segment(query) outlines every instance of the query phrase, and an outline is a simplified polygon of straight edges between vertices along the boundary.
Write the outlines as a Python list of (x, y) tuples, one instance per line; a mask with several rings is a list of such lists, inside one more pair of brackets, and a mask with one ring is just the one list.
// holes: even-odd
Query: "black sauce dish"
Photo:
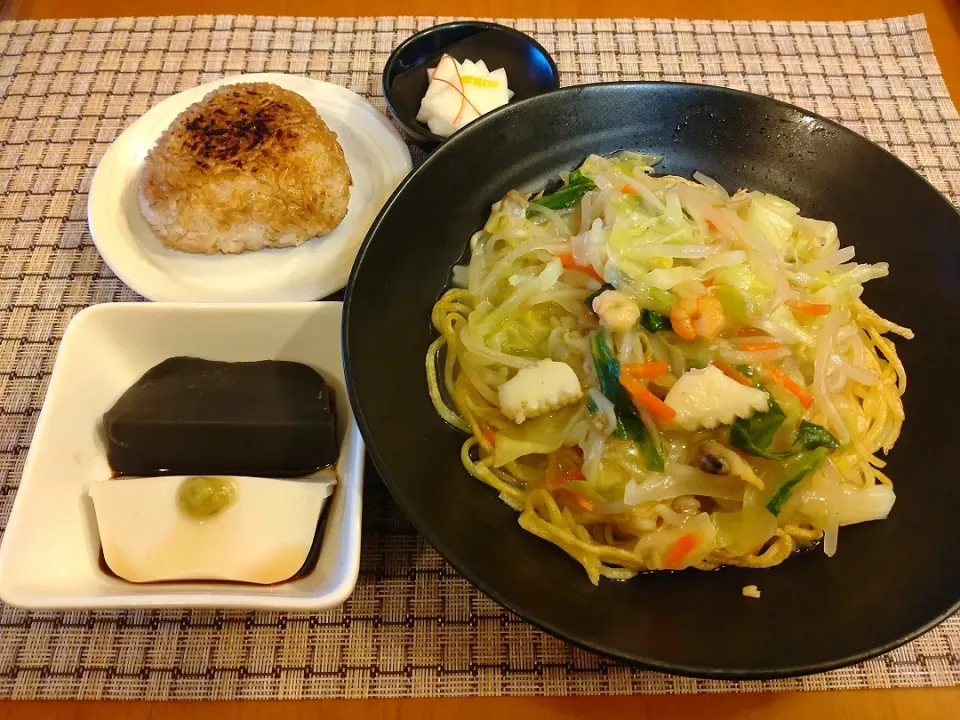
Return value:
[[(371, 227), (354, 267), (346, 295), (343, 347), (350, 400), (373, 462), (398, 504), (423, 535), (464, 576), (502, 605), (542, 628), (584, 648), (660, 671), (739, 680), (804, 675), (862, 661), (911, 640), (960, 609), (960, 527), (952, 510), (960, 500), (956, 466), (956, 423), (943, 420), (943, 409), (960, 404), (960, 380), (950, 348), (960, 345), (960, 215), (947, 199), (894, 156), (838, 124), (770, 98), (709, 86), (662, 83), (622, 83), (567, 88), (502, 108), (459, 131), (404, 180)], [(745, 187), (776, 194), (798, 204), (806, 216), (836, 221), (844, 245), (855, 245), (858, 261), (889, 261), (891, 275), (866, 286), (865, 301), (880, 314), (913, 328), (917, 339), (896, 344), (909, 375), (903, 433), (887, 460), (898, 498), (888, 520), (843, 528), (835, 558), (814, 549), (767, 570), (732, 568), (645, 574), (627, 582), (590, 584), (580, 565), (559, 549), (520, 528), (515, 513), (489, 487), (471, 477), (460, 463), (461, 434), (437, 416), (428, 394), (423, 357), (436, 335), (429, 321), (431, 309), (494, 202), (510, 189), (538, 190), (593, 152), (604, 154), (625, 148), (665, 156), (658, 171), (690, 177), (697, 169), (731, 188)], [(743, 598), (740, 589), (753, 583), (762, 589), (762, 599)]]
[(446, 53), (461, 62), (465, 60), (484, 61), (491, 70), (503, 68), (506, 72), (510, 89), (514, 92), (511, 103), (559, 89), (559, 72), (553, 59), (543, 47), (529, 36), (515, 29), (494, 23), (479, 21), (458, 21), (434, 26), (414, 34), (399, 45), (387, 59), (383, 74), (383, 91), (389, 111), (412, 141), (425, 150), (432, 150), (447, 139), (431, 132), (426, 125), (417, 120), (418, 111), (429, 84), (427, 71), (437, 66), (441, 57)]

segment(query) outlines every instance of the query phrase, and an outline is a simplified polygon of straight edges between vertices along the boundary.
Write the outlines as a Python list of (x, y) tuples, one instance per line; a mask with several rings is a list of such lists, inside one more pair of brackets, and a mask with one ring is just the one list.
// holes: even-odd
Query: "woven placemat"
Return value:
[[(881, 658), (846, 669), (800, 679), (737, 683), (687, 679), (634, 669), (570, 647), (509, 614), (460, 578), (403, 519), (376, 476), (367, 482), (360, 581), (353, 596), (342, 608), (318, 614), (219, 612), (109, 612), (33, 613), (0, 607), (0, 696), (22, 698), (263, 698), (706, 692), (960, 685), (960, 617), (953, 618), (916, 641)], [(176, 18), (0, 23), (0, 508), (0, 523), (6, 523), (64, 326), (81, 308), (94, 303), (139, 299), (102, 264), (86, 229), (86, 193), (99, 158), (119, 132), (162, 97), (221, 76), (254, 71), (280, 71), (307, 75), (347, 86), (383, 109), (379, 74), (388, 53), (400, 40), (439, 18), (303, 19), (205, 16)], [(955, 200), (960, 199), (960, 123), (937, 66), (922, 15), (907, 18), (849, 23), (626, 20), (505, 20), (535, 37), (556, 57), (564, 84), (617, 79), (670, 79), (724, 85), (782, 98), (837, 120), (889, 148)]]

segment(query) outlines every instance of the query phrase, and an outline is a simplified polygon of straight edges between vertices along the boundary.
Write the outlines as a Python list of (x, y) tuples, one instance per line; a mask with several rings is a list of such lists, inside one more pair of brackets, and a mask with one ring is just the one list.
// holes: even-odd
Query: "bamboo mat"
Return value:
[[(897, 651), (854, 667), (800, 679), (737, 683), (679, 678), (632, 668), (572, 648), (506, 612), (459, 577), (406, 523), (376, 477), (367, 479), (361, 573), (355, 594), (342, 608), (317, 614), (218, 612), (112, 612), (30, 613), (0, 606), (0, 696), (22, 698), (260, 698), (734, 692), (960, 685), (960, 616)], [(438, 18), (301, 19), (297, 18), (205, 17), (0, 23), (0, 525), (6, 523), (64, 325), (82, 308), (93, 303), (138, 299), (101, 262), (86, 229), (86, 196), (96, 163), (117, 134), (159, 99), (209, 80), (243, 72), (278, 71), (302, 74), (347, 86), (383, 109), (379, 75), (387, 55), (399, 41)], [(642, 20), (505, 20), (537, 38), (556, 58), (564, 84), (619, 79), (680, 80), (730, 86), (784, 99), (841, 122), (889, 148), (956, 201), (960, 198), (960, 120), (948, 96), (921, 15), (907, 18), (845, 23)]]

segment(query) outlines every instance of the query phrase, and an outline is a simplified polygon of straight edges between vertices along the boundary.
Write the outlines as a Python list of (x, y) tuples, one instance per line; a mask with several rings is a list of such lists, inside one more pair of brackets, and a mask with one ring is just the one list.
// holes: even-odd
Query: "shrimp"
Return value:
[(641, 316), (641, 311), (638, 305), (628, 294), (615, 290), (605, 290), (592, 301), (592, 308), (599, 317), (603, 325), (612, 331), (626, 332), (635, 325)]
[(719, 335), (725, 324), (725, 319), (721, 302), (711, 295), (692, 295), (680, 299), (671, 309), (670, 318), (673, 331), (683, 339), (692, 340), (698, 336), (711, 341)]

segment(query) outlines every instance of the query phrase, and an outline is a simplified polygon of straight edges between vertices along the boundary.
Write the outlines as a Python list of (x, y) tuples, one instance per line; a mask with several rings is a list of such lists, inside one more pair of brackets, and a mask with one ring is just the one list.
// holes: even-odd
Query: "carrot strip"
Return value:
[(755, 337), (766, 336), (769, 334), (764, 331), (758, 328), (750, 327), (745, 327), (740, 328), (736, 333), (737, 337)]
[(655, 379), (669, 372), (669, 365), (665, 362), (649, 362), (645, 363), (626, 363), (621, 366), (621, 373), (626, 374), (634, 378)]
[(586, 266), (578, 265), (574, 259), (572, 251), (560, 251), (555, 253), (555, 257), (561, 261), (562, 266), (566, 269), (573, 269), (578, 270), (587, 274), (596, 280), (602, 283), (603, 279), (592, 266)]
[(775, 350), (781, 348), (782, 344), (778, 341), (774, 340), (764, 340), (755, 342), (745, 343), (737, 346), (740, 350), (757, 352), (760, 351)]
[(563, 267), (567, 269), (574, 269), (578, 267), (574, 259), (572, 251), (568, 250), (560, 251), (555, 253), (555, 257), (560, 260)]
[(621, 188), (621, 192), (625, 194), (636, 195), (637, 191), (631, 186), (626, 184)]
[(710, 219), (705, 219), (705, 223), (708, 229), (714, 232), (718, 232), (719, 228), (714, 221)]
[(574, 498), (576, 502), (589, 512), (591, 512), (594, 510), (594, 506), (592, 502), (588, 499), (578, 494), (574, 494)]
[(816, 316), (829, 314), (831, 307), (829, 304), (821, 304), (798, 301), (789, 301), (786, 303), (792, 311), (802, 314)]
[(584, 480), (585, 478), (581, 468), (577, 467), (573, 467), (567, 472), (564, 477), (564, 482), (575, 482)]
[(564, 489), (570, 492), (575, 492), (561, 486), (571, 482), (575, 482), (585, 480), (585, 478), (580, 467), (574, 467), (563, 473), (554, 475), (548, 467), (546, 476), (547, 484), (552, 487), (558, 489)]
[(708, 278), (704, 280), (703, 279), (702, 284), (703, 286), (708, 288), (714, 285), (715, 281), (714, 278)]
[(676, 415), (676, 411), (647, 389), (646, 385), (637, 378), (632, 376), (620, 375), (620, 383), (631, 396), (634, 403), (645, 408), (658, 420), (664, 422), (672, 421)]
[(699, 543), (699, 537), (694, 533), (686, 533), (679, 538), (667, 551), (664, 558), (665, 567), (669, 569), (676, 569), (680, 568), (686, 558), (696, 547)]
[(576, 502), (589, 511), (594, 511), (594, 506), (591, 500), (580, 493), (576, 490), (571, 488), (565, 487), (566, 483), (581, 481), (585, 479), (580, 468), (573, 468), (567, 474), (563, 476), (563, 483), (556, 488), (570, 494)]
[(482, 434), (483, 438), (488, 442), (491, 447), (495, 447), (495, 432), (492, 427), (487, 427), (483, 429)]
[(747, 376), (728, 364), (722, 361), (716, 360), (712, 363), (728, 377), (743, 385), (753, 388), (753, 384)]
[(775, 382), (781, 385), (797, 397), (804, 408), (807, 409), (812, 406), (814, 399), (808, 391), (793, 380), (780, 369), (768, 362), (763, 362), (762, 366), (765, 372), (773, 378)]

